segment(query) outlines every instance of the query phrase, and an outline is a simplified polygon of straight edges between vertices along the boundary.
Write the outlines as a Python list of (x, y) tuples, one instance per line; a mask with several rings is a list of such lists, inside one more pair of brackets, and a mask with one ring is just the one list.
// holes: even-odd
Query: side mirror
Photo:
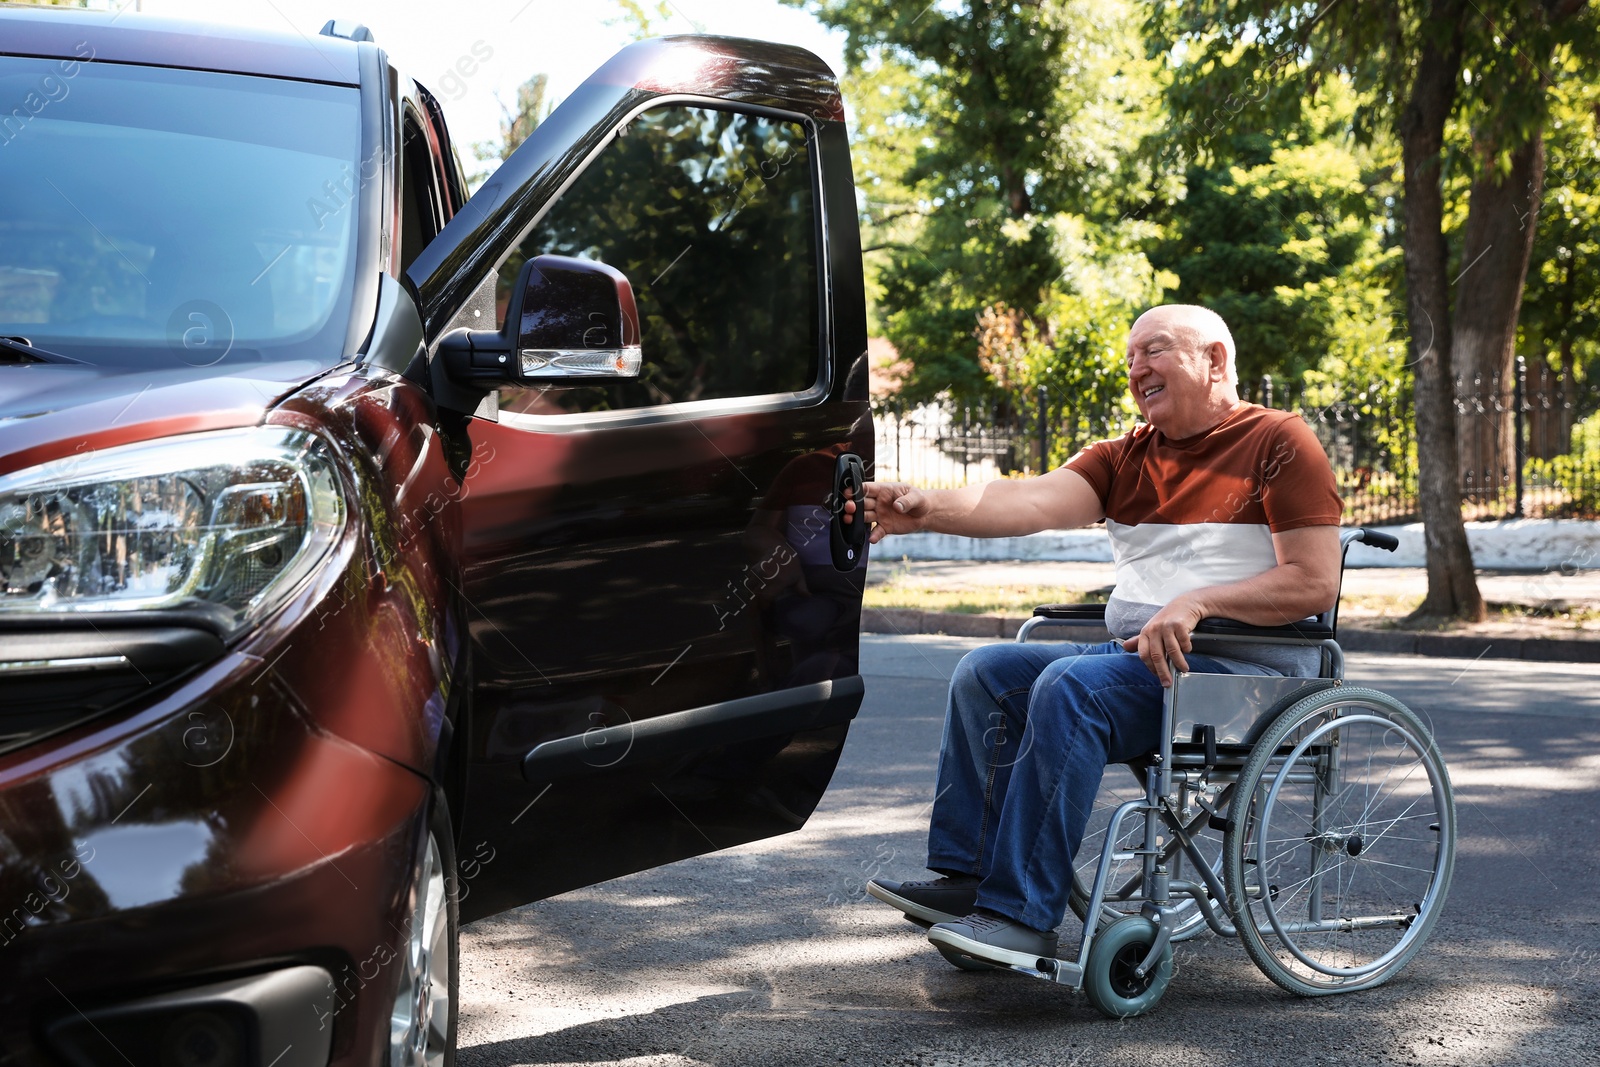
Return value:
[(439, 340), (439, 353), (449, 378), (458, 384), (486, 388), (501, 384), (530, 384), (637, 378), (642, 362), (638, 316), (631, 285), (621, 271), (600, 262), (545, 254), (525, 263), (514, 288), (502, 331), (454, 330)]

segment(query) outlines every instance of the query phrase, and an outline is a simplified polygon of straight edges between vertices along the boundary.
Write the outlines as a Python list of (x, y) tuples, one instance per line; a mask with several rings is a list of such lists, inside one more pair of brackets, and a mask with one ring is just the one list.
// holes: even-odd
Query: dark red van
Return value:
[(314, 40), (125, 15), (4, 8), (0, 24), (0, 1064), (257, 1065), (442, 1063), (454, 1058), (457, 923), (608, 878), (801, 827), (824, 791), (862, 696), (857, 646), (866, 546), (836, 504), (872, 460), (859, 237), (840, 95), (827, 66), (799, 48), (706, 36), (633, 45), (596, 72), (469, 198), (439, 105), (358, 28), (332, 24)]

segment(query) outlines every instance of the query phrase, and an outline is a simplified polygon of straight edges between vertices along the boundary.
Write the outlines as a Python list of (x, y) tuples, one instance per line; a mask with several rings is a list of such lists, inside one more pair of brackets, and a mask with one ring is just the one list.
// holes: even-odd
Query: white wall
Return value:
[[(1600, 522), (1571, 520), (1506, 520), (1466, 524), (1476, 566), (1487, 569), (1505, 569), (1600, 568)], [(893, 540), (893, 556), (923, 560), (1046, 560), (1080, 562), (1112, 562), (1111, 548), (1103, 526), (1077, 530), (1055, 530), (1019, 537), (980, 539), (928, 533), (901, 535)], [(1392, 554), (1360, 544), (1350, 546), (1348, 567), (1424, 567), (1424, 543), (1421, 523), (1373, 528), (1397, 536), (1401, 547)]]

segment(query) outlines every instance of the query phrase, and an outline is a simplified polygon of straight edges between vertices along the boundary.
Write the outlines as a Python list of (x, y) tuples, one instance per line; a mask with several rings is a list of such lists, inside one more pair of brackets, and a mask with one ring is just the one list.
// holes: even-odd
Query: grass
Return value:
[(1600, 623), (1600, 607), (1588, 605), (1531, 605), (1490, 602), (1488, 606), (1490, 617), (1547, 619), (1571, 624), (1576, 627)]

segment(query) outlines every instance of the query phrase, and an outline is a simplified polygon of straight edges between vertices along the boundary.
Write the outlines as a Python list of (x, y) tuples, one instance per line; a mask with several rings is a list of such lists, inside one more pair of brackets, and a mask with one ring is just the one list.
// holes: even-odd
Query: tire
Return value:
[(1241, 942), (1255, 963), (1278, 985), (1299, 995), (1314, 996), (1376, 987), (1398, 973), (1422, 947), (1437, 921), (1453, 874), (1456, 827), (1452, 790), (1442, 757), (1427, 727), (1398, 700), (1369, 688), (1340, 687), (1310, 696), (1285, 712), (1259, 740), (1241, 772), (1225, 846), (1225, 879)]
[[(1126, 765), (1108, 766), (1073, 862), (1072, 882), (1068, 903), (1073, 913), (1085, 922), (1100, 858), (1112, 814), (1123, 802), (1144, 797), (1144, 787), (1137, 773), (1131, 773)], [(1177, 919), (1172, 940), (1177, 943), (1194, 937), (1206, 931), (1205, 917), (1191, 898), (1173, 901)], [(1140, 914), (1143, 900), (1135, 888), (1128, 900), (1103, 900), (1099, 928), (1105, 928), (1126, 916)], [(1108, 895), (1139, 877), (1142, 865), (1137, 859), (1113, 861), (1108, 880)], [(1221, 868), (1222, 842), (1217, 832), (1204, 829), (1194, 835), (1196, 845), (1216, 870)], [(1133, 818), (1124, 821), (1117, 850), (1126, 852), (1142, 843), (1143, 819)], [(1180, 848), (1169, 859), (1170, 876), (1201, 883), (1198, 873), (1185, 869), (1193, 864)], [(1171, 843), (1172, 835), (1164, 827), (1163, 836)]]
[(1084, 992), (1094, 1007), (1109, 1018), (1122, 1019), (1143, 1014), (1154, 1008), (1166, 991), (1173, 974), (1172, 950), (1169, 944), (1157, 966), (1141, 978), (1134, 972), (1156, 938), (1156, 926), (1143, 916), (1129, 915), (1118, 919), (1099, 931), (1091, 947), (1084, 975)]
[(401, 959), (401, 975), (390, 1019), (389, 1067), (454, 1067), (456, 1050), (459, 973), (459, 919), (454, 838), (448, 805), (443, 792), (435, 788), (430, 805), (429, 824), (410, 899), (411, 905)]

